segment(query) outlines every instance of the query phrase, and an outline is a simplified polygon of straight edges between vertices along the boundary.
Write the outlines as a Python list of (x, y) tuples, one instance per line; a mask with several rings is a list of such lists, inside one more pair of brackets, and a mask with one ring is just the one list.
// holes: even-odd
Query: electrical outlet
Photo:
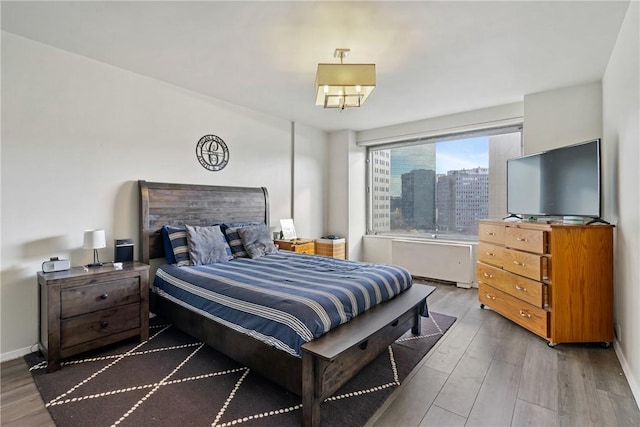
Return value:
[(615, 334), (618, 342), (621, 343), (622, 341), (622, 337), (621, 328), (620, 324), (616, 324), (615, 327)]

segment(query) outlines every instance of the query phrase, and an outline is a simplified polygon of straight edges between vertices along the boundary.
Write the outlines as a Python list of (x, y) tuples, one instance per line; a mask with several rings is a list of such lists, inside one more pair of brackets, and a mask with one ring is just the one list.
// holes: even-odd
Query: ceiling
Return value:
[[(203, 94), (296, 122), (329, 131), (345, 129), (362, 130), (519, 101), (526, 94), (600, 80), (604, 72), (628, 6), (628, 1), (445, 1), (381, 2), (365, 1), (343, 2), (147, 1), (13, 2), (1, 1), (1, 24), (3, 30)], [(351, 48), (351, 54), (344, 62), (377, 64), (377, 87), (362, 108), (342, 111), (314, 106), (313, 83), (318, 62), (337, 62), (333, 57), (334, 48)]]

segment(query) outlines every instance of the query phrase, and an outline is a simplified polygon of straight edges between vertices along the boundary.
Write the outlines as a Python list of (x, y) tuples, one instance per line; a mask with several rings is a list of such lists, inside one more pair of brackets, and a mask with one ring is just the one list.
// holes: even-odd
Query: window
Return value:
[(506, 128), (492, 129), (425, 139), (401, 141), (368, 148), (369, 169), (368, 200), (368, 233), (380, 234), (407, 235), (414, 237), (436, 237), (455, 240), (477, 240), (477, 220), (485, 218), (498, 218), (506, 216), (506, 159), (522, 155), (522, 126)]

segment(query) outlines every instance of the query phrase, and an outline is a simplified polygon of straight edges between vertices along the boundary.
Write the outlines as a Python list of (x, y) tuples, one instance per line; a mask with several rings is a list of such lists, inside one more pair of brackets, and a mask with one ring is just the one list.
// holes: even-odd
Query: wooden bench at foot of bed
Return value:
[(414, 284), (411, 288), (395, 297), (389, 304), (385, 303), (371, 309), (319, 338), (302, 345), (302, 382), (303, 426), (320, 426), (320, 404), (330, 396), (380, 354), (398, 338), (411, 328), (413, 334), (419, 333), (421, 303), (436, 289), (429, 285)]
[(419, 332), (420, 312), (423, 302), (435, 290), (433, 286), (414, 284), (411, 288), (390, 300), (371, 309), (324, 335), (302, 346), (302, 359), (285, 353), (244, 334), (237, 332), (158, 295), (154, 295), (156, 312), (179, 329), (211, 346), (270, 380), (302, 397), (302, 425), (307, 426), (320, 426), (320, 404), (378, 356), (398, 338), (410, 329), (415, 334)]

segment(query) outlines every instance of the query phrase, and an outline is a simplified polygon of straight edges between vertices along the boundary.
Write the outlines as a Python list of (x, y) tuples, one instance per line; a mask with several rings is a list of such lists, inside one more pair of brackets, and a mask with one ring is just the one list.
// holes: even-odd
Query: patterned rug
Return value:
[[(53, 419), (58, 426), (207, 426), (224, 427), (233, 425), (254, 426), (299, 426), (301, 422), (301, 406), (299, 397), (266, 380), (209, 347), (156, 318), (151, 321), (150, 339), (143, 343), (129, 340), (63, 363), (62, 370), (47, 374), (45, 361), (36, 353), (25, 356), (36, 384)], [(419, 337), (407, 334), (399, 339), (321, 406), (322, 426), (362, 426), (402, 382), (416, 365), (455, 321), (455, 317), (431, 312), (430, 318), (423, 318)]]

